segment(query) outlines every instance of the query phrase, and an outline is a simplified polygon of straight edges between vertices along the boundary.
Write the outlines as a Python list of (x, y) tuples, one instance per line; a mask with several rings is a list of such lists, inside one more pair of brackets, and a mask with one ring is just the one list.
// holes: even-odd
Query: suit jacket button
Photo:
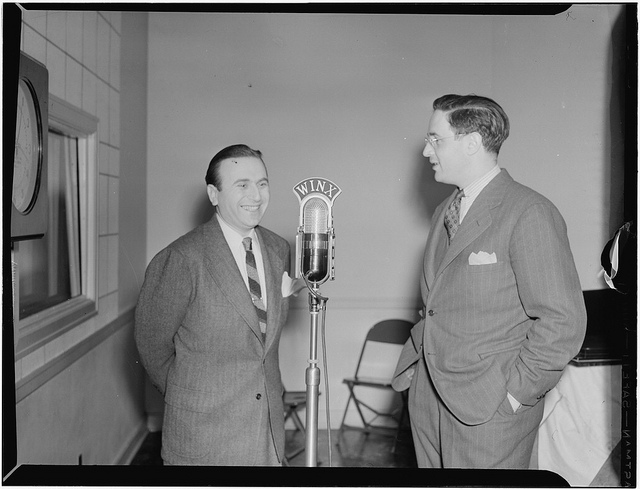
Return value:
[(257, 395), (256, 393), (256, 399), (259, 400), (260, 400), (262, 396), (261, 395), (259, 392)]
[(434, 310), (429, 310), (428, 313), (429, 316), (433, 316), (435, 314)]

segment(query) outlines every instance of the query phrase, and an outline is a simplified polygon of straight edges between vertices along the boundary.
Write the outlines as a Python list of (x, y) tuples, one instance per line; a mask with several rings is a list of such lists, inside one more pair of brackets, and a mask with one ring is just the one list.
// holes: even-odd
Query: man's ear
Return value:
[(218, 204), (218, 196), (219, 190), (212, 184), (207, 184), (207, 192), (209, 199), (213, 206), (217, 206)]
[(467, 141), (465, 146), (469, 155), (476, 154), (482, 147), (482, 136), (477, 132), (473, 132), (468, 134), (467, 135)]

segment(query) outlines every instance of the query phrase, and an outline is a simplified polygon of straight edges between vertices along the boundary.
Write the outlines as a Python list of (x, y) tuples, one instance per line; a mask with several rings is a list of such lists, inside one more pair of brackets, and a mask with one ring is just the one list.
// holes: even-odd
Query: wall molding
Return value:
[(134, 322), (134, 307), (121, 314), (115, 319), (90, 336), (52, 360), (28, 375), (16, 383), (16, 403), (20, 402), (85, 355), (123, 327)]
[(116, 458), (115, 465), (130, 465), (149, 433), (146, 424), (144, 418), (135, 431), (131, 439), (122, 452)]
[[(421, 310), (423, 306), (421, 298), (417, 297), (411, 298), (391, 298), (387, 297), (363, 298), (348, 297), (330, 298), (327, 302), (327, 308), (342, 310), (346, 309), (351, 310), (359, 310), (400, 309), (405, 310), (410, 309)], [(308, 302), (308, 294), (303, 290), (296, 297), (291, 300), (290, 305), (290, 309), (306, 309), (309, 307)]]

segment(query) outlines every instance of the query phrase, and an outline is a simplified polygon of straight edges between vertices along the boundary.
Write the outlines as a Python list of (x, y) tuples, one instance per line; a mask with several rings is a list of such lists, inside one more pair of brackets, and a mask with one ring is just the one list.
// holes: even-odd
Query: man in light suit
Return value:
[(580, 284), (568, 241), (565, 222), (555, 206), (543, 196), (513, 180), (507, 171), (498, 167), (498, 153), (509, 132), (508, 116), (494, 100), (478, 96), (445, 95), (434, 101), (424, 153), (433, 167), (436, 181), (458, 187), (435, 211), (427, 241), (421, 287), (424, 309), (401, 353), (392, 384), (397, 391), (409, 390), (409, 413), (419, 467), (437, 468), (528, 468), (536, 433), (542, 417), (545, 394), (556, 385), (567, 363), (579, 352), (586, 330), (586, 313)]
[[(269, 202), (269, 183), (261, 152), (244, 145), (233, 145), (222, 150), (211, 159), (206, 175), (207, 193), (216, 212), (211, 219), (178, 239), (157, 254), (148, 266), (135, 315), (135, 337), (142, 362), (154, 384), (164, 396), (165, 408), (162, 438), (162, 457), (166, 465), (281, 465), (284, 457), (284, 427), (283, 388), (279, 366), (278, 348), (281, 332), (288, 313), (288, 299), (282, 295), (283, 278), (290, 265), (290, 247), (287, 241), (259, 225)], [(252, 238), (245, 247), (244, 238)]]

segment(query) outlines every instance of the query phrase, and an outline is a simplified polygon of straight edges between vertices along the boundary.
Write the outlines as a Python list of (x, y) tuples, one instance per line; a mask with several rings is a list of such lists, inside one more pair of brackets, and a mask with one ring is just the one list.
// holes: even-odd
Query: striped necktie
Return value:
[(255, 257), (252, 250), (252, 241), (250, 237), (243, 238), (243, 243), (246, 253), (246, 265), (248, 277), (249, 288), (254, 305), (259, 319), (261, 332), (265, 335), (266, 331), (267, 317), (266, 308), (263, 302), (261, 288), (256, 263)]
[(462, 189), (459, 189), (454, 199), (446, 210), (445, 215), (444, 222), (450, 243), (456, 233), (460, 223), (459, 224), (460, 208), (461, 200), (464, 196), (464, 193)]

